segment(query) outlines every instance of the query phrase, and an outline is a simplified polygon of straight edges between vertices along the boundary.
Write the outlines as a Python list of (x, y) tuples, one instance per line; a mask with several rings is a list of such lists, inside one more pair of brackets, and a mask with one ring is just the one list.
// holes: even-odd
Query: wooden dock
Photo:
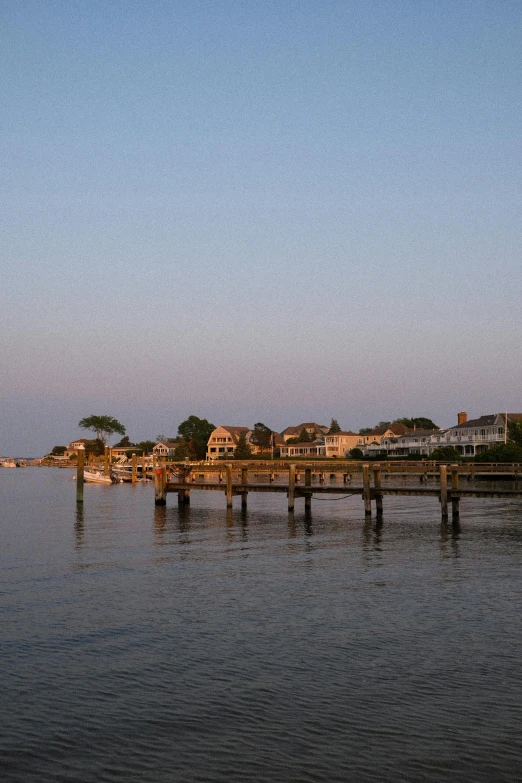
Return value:
[[(483, 489), (475, 487), (463, 488), (459, 485), (459, 478), (476, 479), (478, 474), (469, 470), (478, 466), (440, 465), (416, 465), (405, 471), (403, 466), (373, 463), (328, 465), (293, 463), (263, 466), (253, 463), (227, 463), (216, 466), (204, 466), (187, 463), (168, 463), (154, 468), (155, 505), (165, 505), (167, 493), (178, 493), (178, 504), (189, 504), (191, 491), (219, 491), (225, 494), (227, 507), (231, 509), (235, 495), (241, 497), (241, 507), (246, 510), (249, 492), (266, 492), (287, 494), (289, 512), (294, 511), (296, 499), (303, 498), (305, 511), (310, 511), (313, 497), (323, 495), (343, 495), (348, 491), (350, 496), (360, 495), (363, 501), (365, 516), (371, 516), (373, 503), (378, 518), (383, 516), (383, 497), (388, 496), (437, 497), (440, 503), (442, 520), (448, 520), (450, 505), (453, 523), (458, 521), (461, 498), (471, 497), (484, 498), (522, 498), (522, 488)], [(522, 478), (519, 466), (503, 466), (498, 471), (488, 466), (487, 476), (492, 479), (500, 477)], [(413, 476), (420, 479), (418, 487), (383, 486), (383, 478)], [(329, 480), (342, 478), (342, 485), (326, 485), (326, 476)], [(425, 486), (429, 479), (433, 479), (437, 486)], [(260, 476), (265, 478), (264, 482), (259, 481)], [(250, 480), (249, 473), (255, 478)]]

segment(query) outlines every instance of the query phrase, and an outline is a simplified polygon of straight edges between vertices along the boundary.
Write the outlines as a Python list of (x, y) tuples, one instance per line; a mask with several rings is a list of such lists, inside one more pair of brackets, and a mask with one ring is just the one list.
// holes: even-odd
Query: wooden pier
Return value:
[[(225, 494), (227, 508), (232, 508), (234, 496), (240, 496), (242, 508), (246, 509), (249, 492), (268, 492), (285, 494), (288, 499), (288, 512), (294, 511), (296, 499), (303, 498), (305, 511), (310, 511), (313, 497), (323, 495), (342, 495), (349, 491), (349, 496), (360, 495), (363, 501), (365, 517), (372, 516), (372, 503), (378, 518), (383, 516), (383, 497), (390, 496), (435, 497), (439, 499), (442, 521), (448, 520), (450, 505), (452, 521), (458, 522), (461, 498), (471, 497), (484, 498), (522, 498), (522, 489), (516, 488), (497, 489), (461, 488), (459, 478), (464, 477), (470, 480), (478, 477), (468, 470), (478, 466), (440, 465), (416, 465), (416, 470), (396, 470), (400, 466), (364, 463), (359, 466), (350, 465), (350, 473), (345, 464), (334, 465), (293, 463), (272, 465), (237, 462), (210, 466), (192, 465), (188, 463), (168, 463), (154, 468), (155, 505), (165, 505), (167, 493), (178, 493), (178, 504), (189, 504), (191, 491), (218, 491)], [(383, 478), (394, 476), (415, 476), (420, 479), (419, 486), (383, 486)], [(518, 466), (503, 465), (502, 472), (488, 471), (488, 478), (509, 475), (514, 478), (522, 477)], [(326, 477), (335, 479), (342, 477), (343, 485), (325, 485)], [(425, 486), (430, 478), (435, 480), (436, 486)], [(263, 483), (258, 480), (260, 475), (266, 479)], [(352, 483), (354, 475), (360, 480)], [(249, 474), (253, 473), (254, 481), (250, 480)]]

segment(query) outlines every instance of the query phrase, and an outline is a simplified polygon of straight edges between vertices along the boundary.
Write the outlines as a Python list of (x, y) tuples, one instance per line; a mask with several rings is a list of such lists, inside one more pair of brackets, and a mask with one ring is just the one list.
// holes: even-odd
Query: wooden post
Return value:
[(136, 483), (137, 479), (137, 454), (133, 452), (132, 459), (132, 471), (131, 480), (133, 484)]
[[(186, 505), (190, 504), (190, 490), (188, 487), (178, 491), (178, 503)], [(181, 466), (178, 468), (179, 474), (179, 483), (184, 485), (188, 484), (188, 477), (189, 469), (185, 466)]]
[(443, 521), (447, 520), (448, 516), (448, 506), (447, 483), (447, 465), (440, 465), (440, 493), (441, 513)]
[[(458, 465), (451, 465), (451, 490), (458, 490), (459, 483), (458, 472)], [(452, 507), (452, 522), (458, 522), (459, 518), (459, 497), (454, 497), (452, 493), (451, 501)]]
[(371, 516), (371, 498), (370, 475), (370, 468), (369, 464), (365, 464), (362, 466), (363, 476), (363, 490), (364, 510), (365, 516)]
[(79, 448), (77, 452), (77, 466), (76, 489), (76, 499), (77, 503), (83, 503), (84, 493), (84, 472), (85, 456), (85, 452), (84, 448)]
[(155, 506), (162, 506), (166, 505), (166, 467), (156, 467), (154, 470)]
[[(248, 467), (241, 467), (241, 482), (244, 486), (248, 484)], [(246, 511), (247, 505), (248, 491), (241, 492), (241, 501), (242, 509)]]
[[(311, 487), (312, 481), (312, 468), (305, 468), (305, 487)], [(305, 497), (305, 511), (311, 511), (311, 497), (308, 493)]]
[(375, 496), (376, 504), (376, 508), (377, 518), (382, 517), (383, 513), (383, 496), (377, 491), (382, 488), (381, 475), (381, 470), (380, 465), (373, 465), (374, 479), (374, 484), (376, 491)]
[(110, 466), (109, 468), (110, 460), (110, 450), (108, 446), (105, 446), (104, 453), (104, 475), (109, 477), (110, 473)]
[(232, 508), (233, 503), (232, 502), (233, 497), (232, 490), (232, 464), (227, 462), (225, 466), (226, 472), (226, 490), (227, 508)]
[(288, 498), (288, 511), (293, 511), (295, 503), (295, 486), (296, 472), (296, 468), (295, 464), (290, 464), (289, 469), (289, 475)]

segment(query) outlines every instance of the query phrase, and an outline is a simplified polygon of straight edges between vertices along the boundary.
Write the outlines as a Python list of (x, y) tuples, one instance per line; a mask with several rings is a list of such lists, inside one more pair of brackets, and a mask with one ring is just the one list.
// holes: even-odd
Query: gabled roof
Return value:
[[(506, 414), (503, 412), (494, 414), (484, 415), (476, 419), (467, 420), (467, 421), (450, 428), (451, 429), (457, 429), (476, 428), (493, 426), (498, 417), (501, 417), (503, 423), (505, 423)], [(508, 421), (522, 421), (522, 413), (507, 413)]]
[(355, 433), (351, 431), (338, 431), (340, 432), (330, 433), (324, 433), (327, 435), (331, 437), (332, 436), (359, 436)]
[(329, 427), (325, 425), (319, 425), (314, 422), (305, 422), (301, 424), (296, 426), (291, 426), (284, 429), (281, 434), (283, 435), (299, 435), (299, 434), (303, 428), (308, 429), (313, 429), (318, 432), (328, 433)]

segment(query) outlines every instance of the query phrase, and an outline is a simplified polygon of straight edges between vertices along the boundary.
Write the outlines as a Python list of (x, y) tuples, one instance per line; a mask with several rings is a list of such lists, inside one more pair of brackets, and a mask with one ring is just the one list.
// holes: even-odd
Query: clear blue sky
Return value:
[(260, 420), (276, 430), (308, 419), (327, 424), (332, 416), (351, 429), (404, 415), (428, 415), (443, 427), (453, 424), (460, 409), (472, 416), (501, 410), (522, 411), (521, 314), (521, 142), (522, 4), (508, 0), (352, 2), (348, 0), (139, 1), (5, 0), (1, 10), (1, 99), (0, 454), (38, 454), (79, 435), (78, 420), (92, 413), (113, 415), (124, 423), (132, 440), (174, 434), (180, 421), (193, 413), (217, 423), (251, 425)]

